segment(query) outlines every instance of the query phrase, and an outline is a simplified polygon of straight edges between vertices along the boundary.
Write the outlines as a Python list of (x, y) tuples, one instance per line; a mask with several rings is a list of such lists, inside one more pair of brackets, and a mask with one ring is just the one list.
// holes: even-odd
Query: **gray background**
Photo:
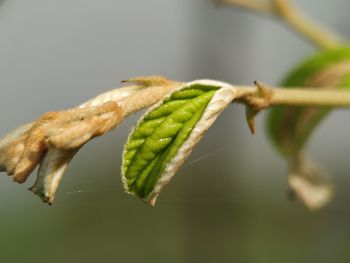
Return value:
[[(310, 152), (332, 176), (336, 189), (335, 201), (324, 210), (311, 214), (299, 204), (286, 199), (285, 163), (270, 146), (264, 131), (264, 114), (259, 115), (257, 136), (250, 136), (244, 120), (244, 109), (234, 104), (224, 113), (195, 150), (179, 173), (161, 195), (156, 209), (149, 208), (138, 200), (123, 193), (119, 173), (122, 146), (137, 116), (132, 117), (111, 133), (88, 144), (73, 160), (59, 189), (55, 205), (50, 208), (26, 190), (33, 182), (34, 174), (25, 185), (14, 184), (5, 174), (0, 177), (0, 262), (116, 262), (347, 262), (350, 257), (349, 162), (349, 114), (346, 110), (336, 112), (318, 129), (309, 145)], [(102, 92), (118, 86), (121, 80), (134, 76), (159, 74), (178, 80), (188, 81), (200, 78), (211, 78), (239, 84), (251, 84), (254, 79), (276, 85), (292, 66), (315, 50), (310, 44), (294, 34), (281, 23), (237, 9), (213, 6), (208, 0), (150, 0), (146, 1), (114, 0), (2, 0), (0, 4), (0, 104), (1, 136), (17, 126), (34, 119), (47, 111), (69, 108)], [(350, 35), (348, 12), (350, 4), (347, 0), (300, 0), (295, 2), (314, 18), (345, 37)]]

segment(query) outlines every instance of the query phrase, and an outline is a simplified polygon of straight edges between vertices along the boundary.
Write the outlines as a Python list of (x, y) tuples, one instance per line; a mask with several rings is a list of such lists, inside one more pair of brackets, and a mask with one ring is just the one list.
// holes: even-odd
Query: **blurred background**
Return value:
[[(150, 208), (135, 198), (123, 193), (120, 177), (121, 151), (129, 131), (140, 114), (130, 118), (117, 129), (85, 146), (72, 162), (60, 186), (54, 206), (50, 207), (26, 190), (33, 183), (35, 173), (25, 185), (14, 184), (4, 173), (0, 178), (0, 262), (196, 262), (245, 262), (249, 263), (300, 262), (348, 262), (350, 255), (350, 202), (349, 151), (350, 116), (346, 110), (333, 112), (315, 133), (309, 144), (309, 152), (332, 176), (336, 191), (334, 201), (327, 208), (312, 214), (300, 204), (287, 200), (286, 164), (271, 147), (264, 130), (265, 113), (258, 117), (257, 135), (251, 136), (245, 123), (243, 106), (235, 105), (228, 108), (209, 131), (177, 175), (161, 194), (156, 208)], [(208, 0), (158, 0), (146, 1), (124, 0), (30, 0), (1, 0), (0, 5), (0, 104), (1, 136), (18, 126), (36, 118), (46, 111), (65, 109), (76, 105), (102, 92), (119, 86), (121, 80), (134, 76), (156, 74), (179, 80), (188, 81), (201, 78), (211, 78), (238, 84), (250, 84), (256, 79), (275, 86), (299, 60), (317, 50), (278, 21), (229, 7), (217, 7)], [(350, 4), (348, 0), (297, 0), (296, 4), (312, 17), (345, 37), (350, 35), (348, 11)]]

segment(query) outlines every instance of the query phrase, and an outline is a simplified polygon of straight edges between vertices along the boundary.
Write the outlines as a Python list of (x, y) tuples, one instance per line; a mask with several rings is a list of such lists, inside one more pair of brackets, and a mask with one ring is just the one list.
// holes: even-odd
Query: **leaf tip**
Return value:
[(304, 158), (303, 157), (292, 169), (288, 176), (288, 181), (290, 186), (292, 190), (296, 196), (306, 207), (312, 211), (318, 210), (328, 204), (331, 200), (333, 196), (333, 187), (331, 183), (325, 175), (312, 163)]
[(32, 187), (28, 188), (29, 191), (33, 193), (33, 194), (38, 196), (43, 202), (49, 204), (47, 205), (52, 206), (54, 202), (54, 197), (51, 197), (47, 195), (42, 191), (40, 191), (34, 184)]

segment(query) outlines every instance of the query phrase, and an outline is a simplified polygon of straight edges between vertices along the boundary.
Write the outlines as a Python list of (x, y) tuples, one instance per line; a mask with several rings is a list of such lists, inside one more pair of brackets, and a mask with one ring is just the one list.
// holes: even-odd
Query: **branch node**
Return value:
[(271, 101), (273, 93), (273, 90), (269, 87), (257, 81), (254, 81), (256, 88), (255, 90), (245, 93), (239, 98), (239, 100), (248, 105), (251, 109), (251, 110), (256, 112), (257, 113), (271, 105)]

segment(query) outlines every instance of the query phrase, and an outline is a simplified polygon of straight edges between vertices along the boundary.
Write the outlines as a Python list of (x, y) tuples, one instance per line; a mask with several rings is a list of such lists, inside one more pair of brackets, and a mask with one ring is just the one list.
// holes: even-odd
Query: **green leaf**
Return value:
[[(280, 152), (286, 156), (294, 155), (302, 149), (308, 138), (319, 123), (326, 116), (330, 109), (328, 108), (302, 107), (284, 107), (283, 106), (273, 108), (268, 115), (267, 126), (268, 132), (272, 141)], [(350, 87), (350, 48), (346, 47), (337, 49), (324, 51), (313, 56), (296, 67), (282, 83), (281, 86), (288, 88), (291, 87), (316, 86), (311, 80), (317, 79), (317, 75), (323, 72), (331, 71), (333, 66), (334, 70), (317, 83), (317, 86), (336, 86), (341, 89)], [(336, 83), (334, 83), (337, 77)], [(340, 70), (336, 68), (341, 68)], [(339, 72), (341, 70), (344, 72)]]
[(190, 153), (195, 144), (200, 140), (204, 133), (228, 104), (233, 100), (235, 92), (234, 88), (224, 83), (204, 80), (205, 81), (197, 81), (186, 84), (169, 95), (159, 103), (150, 109), (142, 118), (129, 137), (124, 149), (122, 168), (122, 178), (125, 190), (129, 193), (136, 195), (153, 206), (161, 189), (171, 178), (179, 168)]
[[(327, 116), (331, 109), (328, 107), (319, 108), (315, 107), (281, 107), (274, 107), (270, 112), (267, 121), (267, 126), (268, 132), (272, 141), (280, 153), (285, 157), (289, 164), (289, 175), (288, 179), (290, 186), (307, 207), (314, 209), (320, 208), (328, 202), (332, 195), (332, 188), (327, 178), (323, 176), (318, 167), (304, 157), (303, 150), (307, 141), (321, 121)], [(324, 88), (335, 87), (339, 89), (348, 89), (350, 86), (350, 47), (343, 47), (336, 49), (323, 51), (309, 58), (294, 69), (281, 85), (287, 88), (290, 87), (305, 87)]]

